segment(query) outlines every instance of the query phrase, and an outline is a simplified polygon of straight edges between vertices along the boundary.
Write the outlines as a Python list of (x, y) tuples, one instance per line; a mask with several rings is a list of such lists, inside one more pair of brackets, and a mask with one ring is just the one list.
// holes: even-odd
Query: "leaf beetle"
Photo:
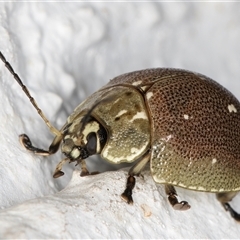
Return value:
[(27, 150), (36, 154), (46, 156), (56, 153), (61, 145), (61, 150), (65, 157), (57, 166), (53, 176), (58, 177), (63, 176), (62, 167), (66, 162), (75, 162), (81, 165), (82, 170), (81, 177), (89, 174), (85, 161), (90, 155), (98, 154), (107, 161), (114, 164), (136, 162), (129, 171), (126, 188), (121, 197), (128, 203), (133, 203), (132, 192), (135, 185), (135, 178), (147, 164), (150, 164), (150, 170), (154, 181), (165, 185), (165, 189), (170, 204), (177, 210), (188, 210), (190, 206), (187, 201), (178, 201), (175, 186), (192, 190), (216, 193), (217, 198), (223, 206), (235, 220), (240, 221), (240, 214), (233, 210), (229, 203), (240, 190), (240, 103), (229, 91), (213, 80), (201, 74), (184, 70), (163, 68), (149, 69), (124, 74), (116, 77), (98, 91), (94, 93), (78, 106), (68, 118), (66, 124), (59, 130), (52, 126), (34, 100), (28, 90), (0, 51), (0, 58), (26, 94), (55, 137), (48, 150), (44, 150), (33, 146), (28, 136), (24, 134), (20, 135), (20, 141)]

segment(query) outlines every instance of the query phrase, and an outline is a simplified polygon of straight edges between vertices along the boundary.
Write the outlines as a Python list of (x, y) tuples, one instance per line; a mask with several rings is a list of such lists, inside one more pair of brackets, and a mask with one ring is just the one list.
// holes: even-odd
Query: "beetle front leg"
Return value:
[(60, 177), (64, 175), (64, 173), (65, 172), (61, 171), (64, 164), (67, 164), (65, 163), (69, 162), (69, 158), (65, 158), (63, 159), (58, 163), (54, 172), (53, 177), (56, 178)]
[[(55, 171), (53, 175), (54, 178), (56, 178), (60, 177), (64, 175), (64, 172), (62, 171), (63, 165), (65, 165), (67, 163), (71, 163), (71, 159), (70, 161), (69, 158), (65, 158), (61, 160), (58, 164), (55, 169)], [(95, 175), (99, 173), (100, 172), (95, 172), (89, 173), (85, 160), (82, 160), (78, 162), (75, 166), (77, 166), (79, 163), (81, 167), (81, 171), (80, 176), (83, 177), (91, 175)]]
[(121, 194), (121, 198), (129, 204), (133, 204), (132, 191), (135, 185), (135, 183), (136, 181), (134, 176), (139, 176), (140, 173), (149, 161), (150, 159), (150, 152), (147, 152), (140, 161), (139, 161), (129, 170), (126, 187), (125, 191)]
[(32, 143), (29, 137), (25, 134), (21, 134), (19, 137), (19, 140), (22, 146), (29, 151), (34, 153), (35, 154), (43, 156), (48, 156), (57, 152), (59, 148), (60, 144), (62, 140), (62, 135), (60, 136), (56, 136), (53, 141), (49, 148), (49, 150), (44, 150), (36, 147), (32, 145)]
[(87, 168), (86, 162), (85, 160), (81, 160), (80, 162), (75, 165), (76, 167), (79, 163), (81, 167), (81, 171), (80, 176), (83, 177), (91, 175), (95, 175), (100, 173), (97, 171), (91, 172), (91, 174)]
[(83, 177), (90, 175), (89, 170), (88, 172), (87, 166), (85, 160), (81, 160), (80, 164), (81, 166), (81, 171), (80, 176)]
[(187, 203), (189, 202), (183, 201), (179, 202), (176, 196), (177, 196), (177, 193), (173, 185), (166, 184), (165, 187), (165, 191), (168, 196), (169, 203), (170, 203), (175, 210), (179, 210), (183, 211), (184, 210), (188, 210), (191, 206)]

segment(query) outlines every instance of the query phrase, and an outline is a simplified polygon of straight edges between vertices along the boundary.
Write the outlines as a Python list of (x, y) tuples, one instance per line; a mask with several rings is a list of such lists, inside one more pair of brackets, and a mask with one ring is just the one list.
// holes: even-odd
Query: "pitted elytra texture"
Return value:
[[(230, 104), (239, 107), (238, 101), (228, 92), (216, 83), (206, 78), (204, 80), (193, 74), (189, 76), (181, 76), (169, 78), (169, 84), (162, 87), (161, 80), (154, 84), (149, 90), (154, 92), (154, 96), (148, 101), (150, 112), (153, 119), (152, 125), (153, 139), (153, 146), (160, 146), (163, 142), (165, 149), (158, 149), (162, 152), (157, 159), (152, 152), (151, 168), (155, 181), (163, 183), (175, 182), (175, 185), (179, 185), (190, 188), (198, 189), (197, 186), (206, 191), (226, 191), (239, 190), (240, 186), (240, 129), (238, 126), (240, 122), (240, 116), (239, 112), (229, 113), (227, 106)], [(213, 166), (210, 161), (214, 158), (218, 159), (218, 163)], [(191, 117), (187, 121), (182, 117), (185, 112)], [(167, 161), (167, 165), (157, 168), (156, 165)], [(167, 135), (172, 137), (166, 141), (164, 140)]]
[(82, 166), (81, 177), (89, 174), (84, 159), (91, 155), (99, 154), (107, 161), (117, 164), (121, 162), (137, 162), (129, 171), (126, 188), (121, 197), (129, 203), (133, 203), (132, 192), (135, 185), (135, 176), (140, 174), (145, 165), (150, 162), (151, 173), (155, 182), (165, 184), (165, 191), (172, 206), (177, 210), (187, 210), (191, 206), (185, 201), (178, 202), (175, 186), (201, 191), (216, 192), (217, 198), (234, 219), (240, 221), (240, 214), (236, 213), (228, 203), (240, 190), (240, 103), (231, 93), (214, 81), (200, 74), (178, 69), (150, 69), (124, 74), (115, 78), (80, 104), (68, 118), (66, 123), (60, 131), (52, 126), (39, 108), (18, 76), (0, 52), (0, 57), (16, 80), (21, 86), (55, 137), (48, 150), (44, 150), (34, 147), (27, 135), (21, 135), (20, 140), (24, 147), (32, 152), (45, 156), (55, 153), (61, 147), (65, 157), (56, 167), (54, 177), (63, 176), (62, 167), (66, 162), (76, 162)]

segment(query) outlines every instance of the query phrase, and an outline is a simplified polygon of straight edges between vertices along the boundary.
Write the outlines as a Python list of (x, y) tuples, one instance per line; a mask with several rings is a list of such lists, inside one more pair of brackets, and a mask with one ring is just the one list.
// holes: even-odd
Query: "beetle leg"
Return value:
[(183, 211), (184, 210), (188, 210), (191, 206), (187, 203), (189, 202), (183, 201), (179, 202), (176, 196), (177, 196), (177, 193), (173, 185), (166, 184), (165, 187), (165, 191), (168, 196), (169, 203), (170, 203), (175, 210), (179, 210)]
[(222, 205), (226, 211), (229, 211), (231, 215), (235, 220), (240, 221), (240, 214), (238, 213), (234, 210), (233, 209), (228, 202), (232, 200), (238, 192), (224, 192), (222, 193), (217, 193), (216, 196), (218, 200)]
[(65, 163), (69, 162), (69, 158), (65, 158), (61, 160), (57, 165), (54, 173), (53, 176), (55, 178), (62, 177), (60, 176), (64, 175), (64, 172), (61, 171), (64, 164), (67, 164)]
[(56, 136), (53, 141), (49, 148), (49, 150), (44, 150), (33, 146), (31, 141), (29, 137), (25, 134), (21, 134), (19, 137), (19, 140), (23, 147), (29, 151), (34, 153), (35, 154), (43, 156), (48, 156), (57, 152), (59, 148), (60, 144), (62, 140), (62, 136)]
[(81, 166), (81, 171), (80, 176), (83, 177), (90, 175), (95, 175), (100, 173), (98, 171), (92, 172), (90, 173), (87, 168), (86, 161), (84, 159), (80, 159), (80, 161), (76, 163), (78, 164), (74, 165), (77, 166), (79, 163)]
[(81, 171), (80, 176), (82, 177), (90, 175), (89, 170), (88, 172), (87, 166), (85, 160), (82, 160), (80, 164), (81, 164)]
[(147, 154), (146, 154), (129, 170), (127, 181), (126, 188), (122, 194), (121, 193), (121, 198), (129, 204), (133, 204), (132, 193), (133, 187), (134, 189), (135, 183), (136, 181), (134, 176), (138, 176), (143, 169), (149, 161), (150, 159), (150, 154), (148, 151)]
[(130, 176), (127, 178), (127, 182), (125, 191), (121, 194), (121, 198), (129, 204), (133, 204), (132, 193), (132, 191), (135, 185), (135, 178), (134, 176)]
[(129, 175), (138, 176), (144, 168), (149, 161), (150, 159), (150, 152), (147, 152), (136, 164), (131, 167), (129, 171)]

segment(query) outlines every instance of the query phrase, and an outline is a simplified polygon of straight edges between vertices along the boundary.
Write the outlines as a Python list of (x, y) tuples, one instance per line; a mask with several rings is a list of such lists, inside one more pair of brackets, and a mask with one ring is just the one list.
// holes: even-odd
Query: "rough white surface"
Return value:
[[(211, 77), (229, 89), (240, 99), (239, 86), (240, 23), (239, 3), (54, 3), (22, 3), (0, 3), (0, 49), (22, 78), (49, 119), (59, 128), (63, 125), (69, 113), (87, 96), (98, 89), (111, 78), (125, 72), (152, 67), (177, 67), (199, 72)], [(178, 189), (180, 199), (189, 201), (192, 207), (188, 212), (176, 212), (169, 206), (162, 186), (157, 186), (150, 176), (148, 171), (144, 171), (144, 179), (138, 177), (134, 195), (135, 204), (131, 207), (123, 202), (119, 196), (124, 188), (128, 169), (81, 178), (76, 169), (71, 180), (72, 170), (68, 167), (64, 168), (66, 175), (60, 179), (52, 180), (52, 174), (57, 163), (62, 157), (60, 153), (47, 158), (39, 157), (25, 151), (18, 142), (18, 135), (24, 132), (28, 134), (37, 146), (47, 148), (53, 139), (47, 128), (4, 66), (0, 62), (0, 153), (0, 202), (2, 210), (0, 212), (0, 238), (7, 238), (224, 238), (238, 238), (240, 234), (240, 227), (219, 204), (213, 194), (201, 193)], [(90, 169), (95, 170), (107, 168), (99, 159), (91, 158)], [(240, 213), (240, 199), (239, 194), (231, 204)]]

